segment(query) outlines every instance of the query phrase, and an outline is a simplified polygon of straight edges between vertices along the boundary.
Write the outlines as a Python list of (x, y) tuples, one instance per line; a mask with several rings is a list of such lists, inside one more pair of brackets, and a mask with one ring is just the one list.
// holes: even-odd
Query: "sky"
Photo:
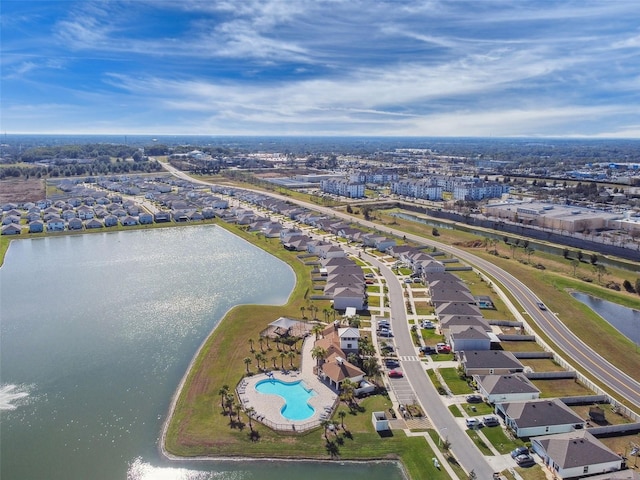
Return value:
[(0, 0), (0, 130), (7, 133), (256, 135), (509, 137), (514, 136), (620, 138), (640, 138), (640, 2), (636, 0), (459, 0), (103, 0)]

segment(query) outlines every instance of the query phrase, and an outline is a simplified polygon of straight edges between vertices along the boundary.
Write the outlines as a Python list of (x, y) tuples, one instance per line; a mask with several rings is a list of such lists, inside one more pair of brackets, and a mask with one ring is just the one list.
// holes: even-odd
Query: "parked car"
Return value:
[(377, 327), (379, 329), (383, 328), (387, 328), (387, 330), (390, 326), (390, 324), (388, 321), (384, 320), (378, 322)]
[(424, 321), (423, 323), (422, 321), (421, 327), (424, 329), (435, 329), (435, 324), (434, 324), (430, 321)]
[(374, 274), (372, 273), (367, 273), (366, 275), (365, 273), (365, 278), (374, 278)]
[(467, 418), (465, 422), (466, 422), (466, 426), (471, 429), (479, 427), (482, 425), (482, 421), (477, 418)]
[(535, 465), (535, 460), (528, 454), (524, 454), (516, 457), (515, 460), (519, 467), (530, 467), (534, 465)]
[(403, 376), (403, 375), (402, 371), (393, 369), (395, 370), (389, 370), (388, 376), (391, 378), (402, 378)]
[(421, 353), (425, 355), (431, 355), (437, 353), (435, 348), (430, 346), (423, 346), (419, 348), (420, 353)]
[(491, 427), (500, 425), (500, 421), (499, 420), (496, 416), (491, 415), (489, 416), (484, 416), (482, 420), (484, 425), (487, 427)]
[(421, 283), (422, 279), (421, 281), (421, 278), (413, 278), (413, 283)]
[(405, 277), (404, 282), (408, 284), (411, 283), (412, 283), (412, 279), (410, 278), (406, 278)]
[(393, 333), (389, 330), (382, 330), (384, 331), (380, 331), (378, 335), (382, 337), (386, 337), (388, 338), (393, 337)]
[(482, 396), (473, 394), (467, 396), (466, 399), (468, 403), (481, 403), (484, 401), (483, 400)]
[(437, 353), (450, 353), (451, 351), (451, 346), (445, 343), (439, 343), (436, 345), (436, 349)]
[(529, 451), (528, 447), (524, 446), (520, 446), (510, 452), (512, 458), (514, 458), (514, 459), (520, 455), (524, 454), (528, 455)]
[(365, 282), (365, 284), (369, 285), (373, 285), (375, 283), (374, 280), (370, 279), (366, 279)]

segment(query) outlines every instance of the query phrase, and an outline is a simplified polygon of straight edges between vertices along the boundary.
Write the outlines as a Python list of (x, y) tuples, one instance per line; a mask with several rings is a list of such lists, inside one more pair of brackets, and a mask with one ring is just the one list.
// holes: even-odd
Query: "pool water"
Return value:
[(258, 382), (255, 387), (258, 392), (264, 394), (274, 394), (280, 396), (285, 400), (285, 404), (281, 410), (282, 416), (289, 420), (304, 420), (314, 415), (315, 409), (308, 404), (308, 400), (317, 394), (312, 390), (308, 390), (301, 381), (290, 383), (285, 382), (275, 379), (269, 379)]

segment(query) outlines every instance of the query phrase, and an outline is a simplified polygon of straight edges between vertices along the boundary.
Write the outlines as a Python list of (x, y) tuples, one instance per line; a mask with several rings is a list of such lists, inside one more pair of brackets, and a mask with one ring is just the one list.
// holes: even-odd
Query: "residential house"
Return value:
[(99, 220), (95, 218), (91, 218), (93, 219), (86, 220), (85, 223), (85, 228), (88, 229), (94, 229), (103, 228), (104, 224)]
[(47, 231), (50, 232), (64, 231), (65, 227), (65, 225), (64, 221), (60, 218), (55, 217), (57, 218), (50, 218), (47, 222)]
[(10, 223), (11, 224), (3, 225), (1, 229), (1, 234), (4, 235), (17, 235), (21, 234), (21, 228), (20, 226), (16, 224)]
[(117, 226), (118, 224), (118, 217), (110, 214), (111, 215), (107, 215), (104, 219), (104, 223), (105, 227), (110, 227)]
[(459, 360), (462, 367), (467, 376), (494, 374), (507, 374), (523, 372), (524, 367), (518, 359), (510, 351), (494, 350), (481, 350), (479, 351), (463, 351), (459, 352)]
[(120, 219), (120, 224), (123, 226), (133, 226), (138, 225), (138, 220), (134, 217), (128, 215)]
[(152, 224), (153, 222), (153, 215), (147, 212), (144, 212), (139, 215), (139, 223), (142, 224)]
[(482, 317), (480, 310), (477, 305), (464, 302), (447, 302), (443, 303), (439, 303), (435, 310), (436, 315), (440, 318), (447, 315), (453, 315), (476, 316)]
[(83, 226), (83, 221), (78, 218), (73, 218), (69, 219), (67, 226), (68, 226), (68, 230), (82, 230)]
[(455, 326), (462, 326), (464, 327), (475, 326), (480, 328), (487, 332), (491, 332), (491, 327), (487, 321), (487, 320), (480, 316), (470, 315), (444, 315), (439, 317), (441, 334), (447, 335), (447, 330)]
[(571, 432), (576, 429), (585, 429), (586, 421), (573, 411), (559, 399), (540, 399), (518, 402), (505, 402), (496, 404), (496, 413), (504, 419), (505, 425), (513, 431), (517, 437), (529, 437)]
[(554, 476), (561, 479), (572, 478), (584, 478), (591, 475), (621, 470), (624, 462), (622, 457), (611, 450), (585, 429), (567, 433), (531, 438), (532, 449), (542, 458), (545, 465), (554, 472)]
[(522, 373), (513, 373), (515, 374), (497, 375), (476, 375), (475, 380), (480, 394), (491, 404), (506, 402), (524, 401), (537, 399), (540, 395), (540, 390), (532, 384), (528, 378)]
[(20, 224), (21, 218), (20, 216), (12, 215), (7, 215), (9, 216), (5, 216), (2, 220), (2, 225), (4, 226), (12, 224), (16, 224), (16, 225)]
[(476, 326), (457, 325), (449, 328), (446, 336), (454, 352), (464, 351), (462, 350), (471, 351), (489, 350), (491, 347), (491, 337), (483, 328)]
[(29, 233), (42, 233), (44, 230), (44, 223), (40, 220), (34, 220), (29, 223)]

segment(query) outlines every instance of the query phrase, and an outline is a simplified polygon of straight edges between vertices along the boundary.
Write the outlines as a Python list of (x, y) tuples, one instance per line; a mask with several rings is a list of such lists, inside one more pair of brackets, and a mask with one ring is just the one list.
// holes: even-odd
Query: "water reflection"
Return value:
[(626, 307), (580, 292), (572, 292), (571, 295), (576, 299), (586, 305), (597, 313), (625, 336), (635, 343), (640, 345), (640, 311)]

